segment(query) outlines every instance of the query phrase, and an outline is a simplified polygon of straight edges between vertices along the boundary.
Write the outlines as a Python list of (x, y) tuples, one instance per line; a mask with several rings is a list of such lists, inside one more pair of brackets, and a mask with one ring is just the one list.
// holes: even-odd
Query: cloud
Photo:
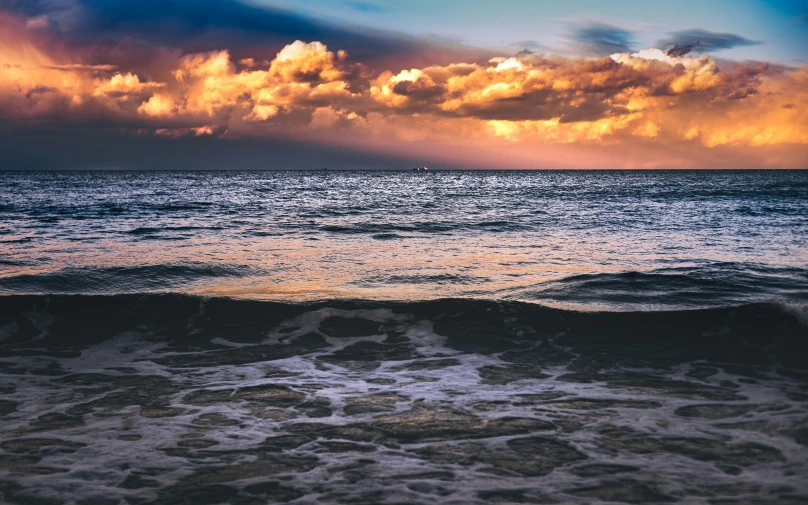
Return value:
[(634, 43), (633, 32), (614, 26), (601, 23), (588, 22), (570, 26), (567, 36), (571, 46), (578, 54), (601, 56), (619, 52), (630, 52)]
[(534, 53), (549, 52), (553, 51), (551, 47), (534, 40), (521, 40), (508, 44), (509, 46), (514, 48), (521, 52)]
[[(674, 157), (680, 165), (715, 157), (704, 153), (729, 146), (750, 157), (751, 150), (776, 145), (788, 153), (803, 152), (808, 144), (808, 67), (789, 67), (764, 63), (716, 61), (712, 56), (670, 53), (656, 48), (617, 52), (604, 57), (573, 58), (522, 53), (483, 60), (468, 60), (372, 70), (358, 57), (318, 40), (291, 40), (267, 57), (261, 52), (237, 56), (227, 47), (198, 52), (135, 50), (115, 60), (121, 46), (86, 47), (68, 44), (27, 25), (26, 17), (0, 15), (0, 122), (15, 128), (26, 123), (52, 128), (104, 128), (168, 142), (199, 138), (225, 142), (241, 139), (305, 139), (319, 144), (350, 145), (406, 154), (415, 147), (440, 158), (496, 160), (496, 155), (525, 164), (539, 152), (566, 152), (575, 159), (584, 159), (571, 146), (587, 150), (590, 162), (615, 145), (630, 151), (690, 152)], [(555, 163), (566, 163), (559, 153)]]
[(110, 79), (98, 81), (93, 92), (93, 96), (106, 96), (118, 98), (126, 97), (129, 95), (139, 95), (150, 92), (153, 90), (165, 87), (165, 83), (141, 81), (137, 75), (131, 73), (121, 74), (114, 74)]
[(159, 93), (155, 93), (148, 100), (141, 103), (137, 110), (141, 114), (152, 117), (168, 117), (177, 113), (177, 107), (173, 99), (168, 95)]
[[(476, 52), (459, 44), (441, 43), (378, 30), (341, 26), (270, 6), (265, 2), (249, 2), (237, 0), (139, 0), (133, 3), (117, 0), (2, 0), (0, 10), (14, 13), (22, 18), (47, 18), (75, 46), (107, 45), (112, 41), (126, 41), (130, 44), (144, 44), (148, 46), (178, 48), (183, 53), (207, 52), (227, 48), (237, 59), (252, 57), (258, 61), (271, 58), (276, 51), (295, 39), (320, 41), (327, 45), (345, 50), (367, 64), (392, 58), (420, 63), (426, 51), (433, 58), (447, 61)], [(365, 5), (366, 9), (379, 4), (359, 1), (354, 7)]]
[(156, 94), (138, 110), (148, 116), (203, 116), (217, 119), (222, 125), (234, 118), (245, 121), (264, 121), (281, 113), (291, 114), (302, 109), (312, 110), (318, 106), (337, 104), (351, 99), (352, 94), (348, 89), (348, 82), (341, 80), (346, 72), (340, 69), (347, 55), (343, 52), (332, 53), (323, 43), (295, 41), (282, 49), (271, 62), (268, 69), (247, 69), (239, 71), (227, 51), (190, 54), (180, 60), (178, 69), (173, 73), (174, 79), (166, 94)]
[(145, 79), (132, 72), (116, 72), (117, 66), (106, 64), (92, 64), (72, 60), (71, 56), (40, 42), (37, 33), (30, 31), (23, 19), (0, 14), (0, 62), (6, 69), (0, 73), (0, 115), (9, 119), (44, 119), (71, 118), (75, 120), (86, 120), (90, 118), (121, 118), (134, 113), (140, 102), (137, 98), (144, 98), (166, 84)]
[(154, 79), (149, 78), (151, 70), (121, 69), (116, 65), (81, 61), (82, 53), (66, 54), (42, 41), (27, 29), (23, 18), (0, 17), (0, 63), (5, 68), (0, 74), (0, 118), (11, 120), (36, 119), (40, 121), (61, 121), (69, 117), (71, 122), (113, 121), (141, 128), (152, 122), (151, 127), (172, 130), (213, 124), (224, 130), (233, 122), (259, 123), (280, 116), (303, 125), (308, 123), (314, 110), (323, 107), (342, 109), (355, 98), (347, 80), (354, 70), (345, 63), (347, 55), (344, 51), (331, 52), (323, 43), (295, 41), (283, 47), (267, 65), (236, 64), (227, 50), (187, 54), (172, 61), (173, 68)]
[(59, 4), (64, 2), (51, 2), (47, 0), (3, 0), (0, 6), (4, 11), (16, 14), (22, 17), (29, 18), (33, 18), (41, 16), (49, 12), (53, 12), (64, 9), (67, 6)]
[(37, 94), (52, 93), (59, 92), (56, 88), (42, 85), (38, 85), (30, 89), (24, 96), (30, 100), (33, 96)]
[(114, 65), (106, 64), (95, 65), (72, 63), (74, 64), (53, 65), (47, 68), (58, 70), (73, 72), (107, 72), (115, 70), (118, 66)]
[(26, 21), (26, 28), (34, 30), (45, 29), (49, 28), (52, 25), (48, 16), (43, 15), (29, 18)]
[(589, 121), (627, 114), (650, 95), (673, 95), (697, 88), (706, 90), (719, 82), (717, 67), (713, 59), (672, 59), (655, 49), (656, 53), (618, 53), (619, 56), (585, 60), (529, 55), (507, 58), (495, 58), (486, 65), (460, 64), (405, 70), (397, 74), (387, 73), (381, 75), (371, 84), (371, 96), (379, 103), (392, 108), (421, 113), (425, 112), (490, 120), (548, 120), (556, 118), (562, 123)]
[(703, 29), (693, 29), (681, 31), (671, 32), (669, 37), (657, 41), (656, 46), (662, 49), (669, 50), (673, 50), (673, 55), (682, 56), (691, 52), (706, 53), (738, 47), (750, 46), (762, 44), (762, 41), (751, 40), (735, 34), (711, 32)]
[(194, 136), (198, 137), (203, 136), (208, 136), (217, 134), (218, 130), (216, 126), (206, 125), (207, 126), (179, 128), (159, 128), (154, 131), (155, 135), (164, 137), (177, 138), (185, 136)]
[(293, 169), (328, 168), (355, 168), (368, 169), (410, 167), (423, 163), (422, 155), (413, 153), (400, 156), (388, 153), (379, 153), (343, 146), (318, 145), (304, 139), (264, 138), (222, 139), (215, 134), (198, 134), (192, 131), (157, 134), (123, 134), (113, 131), (83, 131), (79, 129), (35, 129), (20, 127), (3, 134), (4, 141), (0, 143), (0, 170), (53, 168), (66, 169), (120, 169), (171, 170), (185, 168), (220, 170), (224, 168), (262, 170), (274, 168)]
[[(808, 100), (805, 92), (798, 91), (806, 71), (751, 64), (729, 65), (721, 72), (715, 60), (708, 56), (670, 56), (658, 49), (647, 49), (634, 53), (618, 53), (606, 58), (585, 60), (554, 57), (495, 58), (487, 65), (456, 64), (443, 67), (435, 66), (382, 74), (373, 83), (370, 94), (376, 102), (400, 114), (430, 114), (436, 117), (472, 118), (486, 123), (491, 134), (517, 142), (567, 143), (574, 142), (614, 143), (635, 142), (641, 139), (696, 140), (707, 146), (730, 144), (807, 143), (808, 135), (798, 124), (807, 117), (795, 108), (781, 108), (797, 95), (799, 103)], [(733, 115), (737, 118), (734, 123), (724, 120)]]

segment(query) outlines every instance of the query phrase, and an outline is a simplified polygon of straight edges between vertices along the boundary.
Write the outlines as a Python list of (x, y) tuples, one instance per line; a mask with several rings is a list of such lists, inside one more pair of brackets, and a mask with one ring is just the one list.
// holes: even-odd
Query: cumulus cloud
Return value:
[(722, 146), (808, 145), (808, 67), (722, 62), (721, 67), (712, 56), (651, 48), (632, 52), (630, 34), (611, 27), (588, 25), (577, 32), (579, 41), (588, 41), (612, 55), (582, 58), (537, 55), (527, 52), (484, 60), (401, 67), (373, 72), (343, 51), (318, 41), (291, 41), (270, 57), (234, 56), (228, 48), (189, 53), (163, 52), (133, 61), (149, 63), (125, 65), (126, 57), (110, 64), (102, 58), (110, 52), (66, 51), (61, 44), (47, 44), (38, 29), (32, 30), (24, 18), (0, 16), (0, 118), (7, 122), (35, 120), (41, 124), (90, 124), (100, 119), (121, 129), (167, 137), (304, 137), (332, 143), (349, 142), (373, 143), (473, 142), (477, 145), (559, 146), (573, 143), (596, 146), (693, 144), (709, 150)]
[(7, 120), (26, 118), (48, 119), (70, 116), (76, 119), (101, 116), (118, 117), (134, 112), (140, 102), (135, 98), (148, 96), (153, 90), (163, 87), (163, 83), (148, 81), (131, 72), (116, 72), (117, 66), (106, 64), (95, 64), (71, 60), (70, 56), (47, 46), (38, 40), (38, 36), (22, 19), (6, 15), (0, 15), (0, 66), (4, 67), (0, 75), (0, 113)]
[(173, 74), (175, 82), (170, 86), (167, 94), (156, 95), (140, 109), (141, 113), (151, 116), (185, 115), (215, 117), (224, 123), (234, 117), (248, 121), (264, 121), (281, 113), (290, 113), (301, 108), (313, 109), (320, 105), (333, 104), (352, 99), (348, 82), (340, 79), (345, 74), (339, 67), (347, 56), (343, 51), (333, 53), (324, 45), (319, 42), (304, 43), (296, 40), (282, 49), (271, 62), (267, 70), (249, 68), (239, 71), (226, 50), (186, 55), (179, 63), (179, 67)]
[(165, 87), (166, 83), (152, 82), (143, 82), (137, 75), (130, 73), (124, 74), (115, 74), (107, 80), (101, 80), (97, 82), (93, 91), (93, 96), (106, 96), (118, 98), (124, 98), (130, 95), (138, 95), (149, 92), (153, 90)]
[(176, 105), (171, 97), (163, 94), (158, 93), (151, 96), (148, 100), (143, 102), (138, 108), (138, 112), (144, 115), (154, 117), (167, 117), (177, 113), (177, 109)]
[(494, 58), (488, 65), (468, 64), (455, 64), (443, 67), (436, 66), (401, 71), (397, 74), (385, 73), (375, 80), (371, 88), (371, 96), (379, 103), (392, 108), (492, 120), (548, 120), (556, 118), (561, 123), (589, 121), (628, 114), (640, 107), (643, 101), (654, 96), (670, 96), (696, 89), (705, 90), (718, 86), (722, 82), (715, 61), (710, 58), (670, 58), (657, 49), (635, 53), (617, 53), (611, 57), (595, 59), (574, 59), (526, 55), (522, 57)]
[[(707, 146), (731, 144), (806, 143), (808, 136), (798, 124), (807, 117), (790, 106), (796, 94), (804, 104), (805, 94), (799, 91), (804, 69), (777, 68), (767, 65), (737, 64), (720, 70), (716, 61), (708, 56), (671, 56), (658, 49), (646, 49), (633, 53), (625, 52), (598, 59), (574, 59), (526, 55), (519, 58), (495, 58), (486, 65), (457, 64), (383, 73), (373, 83), (370, 94), (376, 102), (396, 112), (441, 117), (472, 118), (484, 122), (492, 135), (515, 141), (617, 143), (640, 140), (673, 142), (683, 140), (698, 141)], [(758, 110), (767, 120), (761, 122), (752, 111)], [(724, 119), (733, 115), (736, 121), (729, 122)]]
[(41, 43), (28, 29), (21, 18), (1, 17), (0, 28), (5, 28), (0, 37), (0, 63), (4, 70), (0, 75), (0, 114), (6, 119), (36, 118), (56, 120), (69, 114), (74, 121), (117, 118), (143, 127), (143, 121), (165, 121), (183, 124), (172, 128), (190, 128), (195, 123), (214, 124), (224, 128), (233, 121), (262, 122), (281, 115), (294, 116), (300, 125), (308, 123), (312, 112), (319, 107), (332, 106), (342, 110), (354, 97), (348, 81), (342, 79), (350, 71), (343, 69), (347, 55), (344, 51), (331, 52), (323, 43), (295, 41), (282, 48), (266, 65), (250, 60), (236, 63), (227, 50), (187, 54), (175, 61), (173, 70), (163, 74), (161, 80), (151, 80), (139, 71), (121, 69), (116, 65), (75, 60), (81, 55), (65, 54)]

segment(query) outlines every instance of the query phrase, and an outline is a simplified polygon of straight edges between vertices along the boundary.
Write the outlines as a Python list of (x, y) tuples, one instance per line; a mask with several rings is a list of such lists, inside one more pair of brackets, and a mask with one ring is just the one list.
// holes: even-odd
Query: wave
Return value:
[[(340, 287), (349, 299), (353, 288), (383, 287), (386, 293), (406, 285), (423, 287), (430, 292), (424, 298), (433, 298), (443, 290), (448, 297), (476, 298), (535, 302), (575, 310), (666, 310), (717, 307), (755, 303), (790, 303), (803, 304), (808, 302), (808, 270), (791, 267), (775, 267), (746, 263), (721, 262), (689, 267), (673, 267), (644, 271), (580, 274), (530, 284), (513, 277), (514, 288), (500, 288), (501, 283), (495, 278), (474, 273), (420, 269), (396, 271), (349, 280)], [(261, 285), (254, 289), (249, 284), (241, 293), (242, 297), (263, 296), (261, 290), (269, 281), (268, 271), (261, 266), (207, 262), (167, 263), (112, 267), (71, 267), (34, 273), (22, 267), (35, 263), (15, 260), (0, 260), (0, 269), (6, 269), (6, 276), (0, 276), (0, 295), (29, 294), (104, 294), (171, 292), (186, 293), (203, 288), (205, 293), (214, 293), (219, 279), (228, 278), (238, 279), (251, 277)], [(378, 240), (396, 240), (400, 238), (397, 234), (374, 236)], [(153, 237), (145, 231), (143, 237)], [(292, 301), (312, 300), (305, 298)]]
[[(9, 266), (18, 267), (25, 266), (28, 264), (27, 263), (23, 261), (6, 259), (0, 258), (0, 267), (5, 266)], [(1, 240), (0, 243), (4, 243)]]
[(260, 274), (261, 270), (251, 267), (239, 265), (218, 265), (206, 263), (189, 262), (121, 267), (69, 267), (52, 272), (14, 275), (0, 278), (0, 293), (60, 294), (83, 293), (130, 293), (156, 291), (181, 288), (205, 279), (228, 277), (244, 277)]
[(389, 234), (399, 232), (403, 232), (415, 234), (445, 234), (453, 232), (478, 232), (482, 231), (495, 233), (523, 231), (530, 230), (534, 226), (505, 220), (493, 220), (491, 221), (453, 222), (439, 221), (428, 221), (412, 222), (412, 224), (404, 225), (389, 223), (381, 223), (365, 222), (352, 225), (326, 225), (318, 227), (318, 231), (349, 235), (368, 235), (375, 236), (381, 234)]
[(197, 211), (201, 210), (206, 211), (215, 204), (211, 202), (190, 201), (180, 204), (163, 204), (154, 206), (154, 209), (161, 212)]
[(152, 227), (139, 227), (126, 231), (127, 234), (138, 235), (163, 232), (190, 231), (203, 230), (220, 230), (224, 228), (218, 226), (167, 226), (158, 228)]
[(573, 302), (579, 304), (592, 303), (621, 306), (642, 305), (646, 306), (691, 307), (715, 306), (777, 300), (808, 301), (808, 271), (795, 268), (774, 268), (762, 266), (725, 262), (693, 267), (680, 267), (656, 269), (648, 272), (633, 271), (613, 273), (579, 274), (529, 287), (510, 290), (507, 295), (520, 299), (542, 301)]
[[(153, 340), (171, 340), (197, 348), (222, 349), (221, 344), (210, 348), (212, 340), (257, 344), (265, 343), (271, 335), (281, 336), (301, 331), (316, 313), (320, 320), (303, 347), (293, 342), (283, 342), (284, 353), (313, 352), (318, 345), (330, 346), (316, 334), (323, 331), (334, 337), (368, 337), (383, 331), (398, 335), (412, 335), (409, 345), (427, 345), (416, 338), (424, 332), (401, 331), (402, 321), (412, 328), (430, 327), (448, 349), (500, 356), (517, 352), (522, 360), (552, 362), (560, 351), (585, 353), (583, 369), (601, 361), (618, 361), (638, 367), (702, 360), (753, 365), (775, 365), (795, 370), (808, 371), (808, 327), (800, 321), (801, 315), (789, 308), (767, 303), (685, 311), (585, 312), (558, 309), (525, 302), (501, 302), (467, 299), (444, 299), (420, 302), (324, 301), (299, 304), (170, 294), (93, 296), (73, 295), (20, 295), (0, 297), (0, 345), (16, 346), (34, 343), (54, 348), (93, 344), (125, 333)], [(553, 349), (540, 346), (545, 340), (553, 341)], [(798, 374), (808, 381), (808, 372)], [(229, 351), (222, 350), (223, 360)]]
[(394, 233), (378, 233), (370, 236), (372, 239), (386, 241), (387, 240), (395, 240), (405, 238), (404, 236)]

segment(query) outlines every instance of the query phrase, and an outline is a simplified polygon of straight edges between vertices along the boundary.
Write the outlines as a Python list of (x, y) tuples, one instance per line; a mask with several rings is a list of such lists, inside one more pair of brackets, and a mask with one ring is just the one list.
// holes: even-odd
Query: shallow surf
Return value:
[(0, 491), (10, 503), (96, 504), (127, 503), (169, 504), (350, 503), (804, 503), (808, 498), (808, 363), (808, 332), (794, 308), (757, 304), (688, 311), (574, 312), (525, 303), (450, 299), (419, 302), (325, 301), (295, 304), (175, 295), (121, 295), (113, 296), (13, 296), (0, 298), (0, 416)]

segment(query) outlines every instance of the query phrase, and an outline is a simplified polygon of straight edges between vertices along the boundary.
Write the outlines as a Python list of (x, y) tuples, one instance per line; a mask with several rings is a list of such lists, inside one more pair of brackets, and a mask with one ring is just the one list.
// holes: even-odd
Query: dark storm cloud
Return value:
[[(370, 61), (388, 58), (418, 58), (427, 50), (443, 52), (450, 58), (469, 52), (468, 48), (447, 48), (448, 44), (441, 44), (403, 35), (334, 25), (281, 9), (244, 3), (234, 0), (139, 0), (135, 2), (118, 0), (35, 0), (30, 2), (19, 0), (0, 0), (0, 9), (13, 12), (28, 17), (45, 15), (54, 20), (73, 45), (117, 45), (123, 40), (138, 41), (156, 46), (177, 48), (185, 52), (200, 52), (227, 48), (235, 55), (248, 54), (253, 57), (270, 58), (283, 46), (297, 39), (305, 41), (318, 40), (332, 48), (346, 50), (355, 60)], [(374, 6), (367, 2), (354, 2), (358, 5)]]
[(58, 91), (55, 87), (40, 86), (36, 86), (28, 91), (26, 94), (26, 98), (31, 99), (31, 97), (37, 94), (53, 93)]
[(165, 52), (190, 53), (228, 49), (235, 58), (272, 59), (277, 51), (294, 40), (319, 41), (333, 49), (347, 51), (352, 61), (360, 61), (369, 68), (407, 67), (420, 66), (428, 62), (447, 63), (454, 61), (483, 61), (495, 55), (489, 51), (466, 47), (456, 43), (328, 23), (286, 10), (231, 0), (139, 0), (135, 2), (119, 0), (0, 0), (0, 10), (15, 13), (24, 18), (43, 17), (58, 32), (61, 42), (71, 48), (71, 52), (83, 54), (83, 60), (128, 65), (131, 52), (137, 61), (167, 61)]
[(669, 37), (659, 40), (656, 44), (659, 48), (669, 51), (673, 51), (675, 56), (681, 56), (690, 52), (710, 52), (738, 47), (750, 46), (762, 44), (762, 41), (751, 40), (736, 34), (711, 32), (703, 29), (692, 29), (683, 31), (671, 32)]
[(413, 42), (403, 38), (387, 37), (381, 34), (348, 30), (333, 26), (279, 9), (254, 6), (231, 0), (179, 0), (175, 1), (153, 0), (141, 0), (137, 2), (107, 1), (84, 4), (86, 15), (80, 30), (93, 37), (109, 35), (114, 37), (129, 36), (146, 39), (153, 43), (181, 48), (186, 51), (205, 51), (226, 47), (237, 53), (240, 47), (286, 44), (291, 40), (319, 40), (326, 44), (345, 49), (357, 57), (369, 57), (412, 50)]
[(632, 32), (621, 28), (606, 24), (598, 23), (585, 23), (571, 26), (568, 35), (572, 48), (583, 54), (601, 56), (621, 52), (631, 52), (633, 44), (633, 36)]
[(210, 170), (233, 169), (258, 170), (300, 170), (317, 169), (327, 166), (333, 169), (402, 169), (432, 160), (415, 155), (408, 157), (360, 151), (356, 149), (335, 147), (285, 139), (232, 139), (224, 141), (208, 136), (171, 138), (152, 135), (136, 135), (100, 129), (35, 129), (23, 128), (7, 129), (0, 126), (0, 170), (39, 170), (114, 169), (137, 170)]
[(27, 17), (36, 16), (48, 13), (52, 13), (60, 9), (60, 6), (51, 4), (52, 3), (45, 0), (0, 0), (0, 10), (13, 12)]

